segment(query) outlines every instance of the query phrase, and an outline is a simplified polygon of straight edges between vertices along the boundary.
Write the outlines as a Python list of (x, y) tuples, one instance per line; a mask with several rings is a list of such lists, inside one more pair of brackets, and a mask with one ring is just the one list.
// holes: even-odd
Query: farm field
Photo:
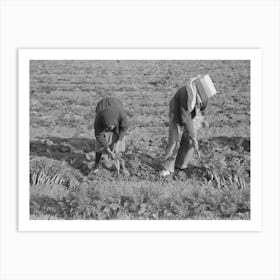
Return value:
[[(209, 60), (179, 61), (44, 61), (36, 60), (30, 62), (30, 219), (37, 219), (209, 219), (250, 219), (250, 61), (213, 61)], [(163, 154), (168, 138), (168, 105), (169, 101), (178, 88), (186, 84), (187, 79), (199, 74), (209, 74), (213, 81), (218, 92), (210, 101), (206, 116), (210, 128), (199, 131), (200, 160), (196, 155), (186, 171), (182, 171), (167, 178), (160, 178), (153, 162)], [(129, 120), (129, 128), (127, 138), (126, 166), (130, 173), (129, 177), (117, 176), (112, 162), (104, 157), (102, 171), (93, 176), (90, 172), (94, 164), (94, 127), (95, 107), (98, 101), (106, 96), (115, 96), (123, 101)]]

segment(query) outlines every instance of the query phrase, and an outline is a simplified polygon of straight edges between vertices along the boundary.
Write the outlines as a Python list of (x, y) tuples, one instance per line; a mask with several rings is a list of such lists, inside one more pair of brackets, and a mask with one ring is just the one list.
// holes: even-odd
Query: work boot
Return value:
[(159, 172), (159, 176), (161, 177), (165, 177), (168, 176), (172, 174), (172, 172), (168, 170), (162, 170)]
[(185, 171), (187, 168), (187, 166), (185, 166), (179, 167), (175, 166), (175, 171), (180, 172), (181, 171)]

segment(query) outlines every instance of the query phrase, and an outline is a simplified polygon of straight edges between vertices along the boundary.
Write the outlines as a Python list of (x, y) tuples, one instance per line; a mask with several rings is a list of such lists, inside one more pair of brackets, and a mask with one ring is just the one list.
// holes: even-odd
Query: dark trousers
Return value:
[(169, 126), (169, 136), (168, 143), (166, 147), (166, 150), (161, 163), (162, 168), (171, 172), (174, 172), (175, 167), (182, 169), (186, 168), (191, 160), (193, 156), (194, 148), (191, 140), (188, 134), (185, 132), (183, 127), (170, 121)]

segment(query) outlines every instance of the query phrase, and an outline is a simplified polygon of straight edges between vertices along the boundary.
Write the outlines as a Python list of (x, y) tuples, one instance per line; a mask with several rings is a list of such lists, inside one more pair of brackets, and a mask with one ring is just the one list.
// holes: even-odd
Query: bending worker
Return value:
[(125, 163), (121, 153), (125, 152), (125, 134), (128, 128), (127, 116), (124, 110), (122, 102), (118, 99), (113, 97), (107, 97), (98, 102), (96, 109), (96, 115), (94, 123), (96, 141), (95, 146), (95, 151), (96, 155), (95, 160), (95, 165), (93, 173), (97, 173), (100, 168), (100, 160), (103, 153), (108, 154), (112, 159), (116, 160), (120, 160), (120, 168), (125, 176), (129, 174), (125, 167)]
[(186, 169), (192, 157), (195, 150), (199, 153), (198, 141), (196, 135), (198, 124), (194, 125), (194, 121), (202, 119), (210, 97), (216, 93), (215, 88), (209, 76), (198, 76), (189, 80), (186, 86), (179, 89), (172, 98), (169, 104), (169, 138), (165, 153), (160, 165), (160, 176), (167, 176), (173, 173), (175, 169), (180, 170)]

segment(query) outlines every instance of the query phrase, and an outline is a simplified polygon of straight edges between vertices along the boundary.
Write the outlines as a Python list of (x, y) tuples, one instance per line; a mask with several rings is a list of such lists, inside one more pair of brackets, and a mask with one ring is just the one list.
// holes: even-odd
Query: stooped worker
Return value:
[(211, 79), (208, 75), (203, 76), (199, 76), (190, 79), (187, 83), (187, 85), (179, 89), (172, 98), (169, 104), (169, 138), (165, 153), (160, 164), (160, 176), (164, 177), (172, 174), (176, 170), (182, 170), (186, 169), (193, 156), (194, 151), (200, 152), (199, 151), (197, 136), (197, 130), (199, 126), (206, 126), (208, 125), (203, 119), (209, 98), (217, 93)]
[(95, 165), (93, 173), (97, 173), (100, 169), (100, 160), (103, 153), (108, 154), (114, 160), (119, 161), (121, 172), (122, 170), (123, 175), (128, 176), (129, 174), (128, 170), (125, 167), (125, 163), (121, 153), (125, 152), (125, 135), (128, 128), (128, 123), (127, 116), (124, 110), (123, 104), (119, 99), (112, 97), (107, 97), (98, 102), (95, 110), (96, 114), (94, 124), (96, 141), (95, 146)]

